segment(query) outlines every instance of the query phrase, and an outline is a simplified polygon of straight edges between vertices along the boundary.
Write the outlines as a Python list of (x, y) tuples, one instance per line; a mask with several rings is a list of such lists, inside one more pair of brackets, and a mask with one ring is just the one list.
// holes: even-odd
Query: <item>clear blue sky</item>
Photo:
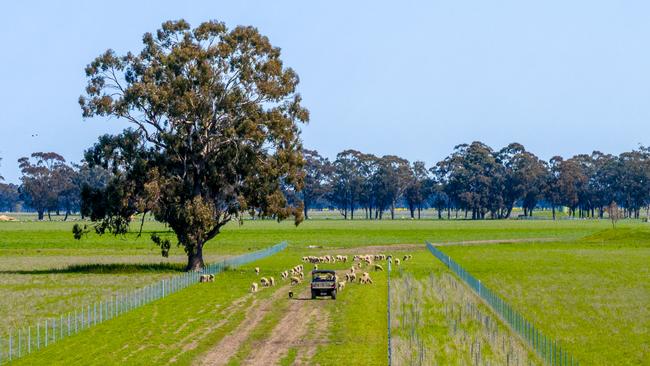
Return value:
[(164, 20), (184, 18), (194, 25), (211, 18), (225, 21), (230, 27), (241, 24), (255, 26), (283, 51), (283, 60), (301, 75), (300, 90), (311, 113), (311, 123), (302, 129), (305, 146), (316, 149), (330, 157), (348, 147), (380, 155), (394, 154), (431, 164), (445, 157), (456, 144), (481, 140), (496, 148), (516, 140), (545, 159), (557, 154), (565, 156), (597, 150), (616, 153), (649, 143), (647, 130), (650, 114), (650, 1), (396, 1), (388, 3), (365, 1), (108, 1), (99, 2), (13, 1), (2, 4), (0, 67), (0, 174), (17, 183), (19, 176), (16, 160), (35, 151), (57, 151), (73, 162), (103, 133), (119, 131), (127, 125), (118, 120), (82, 120), (77, 100), (85, 85), (83, 67), (104, 50), (111, 47), (120, 53), (140, 49), (142, 33), (156, 30)]

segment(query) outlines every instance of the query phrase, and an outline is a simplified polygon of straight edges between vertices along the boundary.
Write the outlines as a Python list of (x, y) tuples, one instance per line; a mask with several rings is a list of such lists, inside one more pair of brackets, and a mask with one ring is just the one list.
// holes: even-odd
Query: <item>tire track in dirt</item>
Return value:
[(246, 312), (245, 318), (232, 332), (228, 334), (216, 345), (209, 351), (205, 355), (199, 362), (195, 362), (196, 365), (215, 366), (226, 365), (230, 359), (234, 356), (242, 345), (248, 338), (251, 333), (256, 327), (272, 309), (274, 303), (281, 297), (286, 295), (286, 290), (289, 285), (284, 285), (276, 290), (269, 298), (261, 300), (256, 299)]
[[(393, 244), (379, 245), (345, 248), (314, 248), (314, 250), (319, 250), (325, 252), (329, 252), (336, 251), (337, 253), (374, 254), (386, 251), (397, 251), (417, 249), (422, 249), (426, 248), (425, 243), (418, 244), (412, 243), (400, 243), (398, 244)], [(497, 239), (475, 240), (444, 242), (432, 242), (436, 246), (472, 245), (490, 244), (536, 242), (545, 242), (563, 240), (560, 238), (547, 238), (533, 238), (511, 239)]]
[[(304, 360), (308, 361), (315, 352), (318, 345), (323, 344), (322, 340), (317, 336), (325, 334), (329, 323), (329, 313), (325, 308), (326, 300), (311, 300), (310, 288), (306, 288), (299, 296), (291, 301), (284, 315), (272, 331), (270, 337), (256, 344), (251, 353), (243, 364), (257, 366), (276, 365), (288, 352), (292, 348), (297, 349), (296, 364), (301, 364)], [(308, 333), (312, 325), (316, 328), (310, 338)]]

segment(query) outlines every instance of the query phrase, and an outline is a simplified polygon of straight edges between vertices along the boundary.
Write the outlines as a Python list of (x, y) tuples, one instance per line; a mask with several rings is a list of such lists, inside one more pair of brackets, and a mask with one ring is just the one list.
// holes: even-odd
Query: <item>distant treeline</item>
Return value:
[(80, 212), (81, 194), (84, 187), (101, 187), (105, 186), (109, 176), (107, 171), (99, 167), (90, 168), (87, 164), (67, 164), (62, 156), (53, 152), (38, 152), (31, 154), (31, 158), (23, 157), (17, 161), (22, 174), (21, 185), (0, 183), (0, 211), (9, 211), (32, 210), (37, 212), (39, 220), (43, 219), (45, 214), (54, 212), (58, 215), (62, 213), (68, 216), (71, 212)]
[(650, 148), (643, 147), (617, 156), (596, 151), (589, 155), (582, 154), (566, 159), (556, 155), (547, 162), (542, 160), (518, 143), (513, 143), (499, 150), (494, 150), (482, 142), (457, 145), (449, 156), (431, 167), (420, 161), (411, 162), (397, 156), (390, 155), (379, 157), (354, 150), (344, 150), (332, 162), (315, 151), (305, 150), (306, 170), (305, 187), (301, 193), (307, 217), (309, 208), (324, 207), (339, 209), (344, 218), (353, 219), (360, 216), (369, 219), (382, 219), (387, 212), (394, 219), (395, 208), (401, 204), (409, 208), (412, 218), (419, 218), (422, 209), (435, 208), (439, 218), (449, 218), (460, 211), (464, 217), (475, 219), (509, 219), (515, 206), (522, 207), (524, 215), (532, 216), (534, 208), (542, 206), (551, 208), (555, 219), (556, 208), (568, 206), (569, 214), (575, 217), (602, 217), (609, 206), (616, 202), (627, 217), (639, 218), (640, 210), (650, 204)]
[[(420, 161), (411, 162), (401, 157), (390, 155), (379, 157), (354, 150), (344, 150), (332, 161), (311, 150), (304, 150), (305, 166), (304, 188), (298, 195), (304, 203), (305, 218), (309, 209), (326, 207), (339, 210), (344, 218), (382, 219), (387, 215), (394, 219), (396, 207), (407, 206), (412, 218), (419, 218), (422, 210), (428, 208), (436, 209), (439, 218), (451, 218), (452, 214), (474, 219), (504, 219), (510, 217), (514, 207), (522, 207), (524, 215), (531, 216), (534, 209), (541, 206), (551, 208), (554, 218), (557, 207), (567, 207), (571, 216), (602, 218), (608, 206), (615, 201), (627, 217), (639, 218), (640, 210), (650, 206), (650, 148), (643, 147), (617, 156), (596, 151), (590, 154), (580, 154), (567, 159), (556, 156), (547, 161), (542, 160), (518, 143), (513, 143), (499, 150), (494, 150), (482, 142), (457, 145), (449, 156), (431, 167)], [(80, 197), (85, 187), (100, 188), (105, 186), (111, 175), (100, 167), (70, 164), (59, 154), (38, 152), (18, 160), (22, 175), (20, 185), (0, 183), (0, 211), (11, 211), (25, 209), (36, 211), (40, 219), (52, 212), (67, 214), (80, 211)]]

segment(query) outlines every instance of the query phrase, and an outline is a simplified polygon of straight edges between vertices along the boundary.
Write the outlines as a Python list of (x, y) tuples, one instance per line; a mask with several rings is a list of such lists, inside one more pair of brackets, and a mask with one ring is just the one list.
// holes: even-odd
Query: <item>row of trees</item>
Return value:
[[(379, 157), (354, 150), (344, 150), (332, 161), (311, 150), (303, 150), (305, 161), (305, 180), (300, 197), (304, 203), (304, 214), (307, 219), (310, 208), (327, 207), (339, 209), (344, 218), (354, 219), (360, 213), (364, 219), (382, 219), (386, 213), (394, 218), (396, 206), (407, 206), (412, 218), (420, 218), (423, 208), (436, 208), (439, 218), (461, 215), (471, 219), (496, 218), (509, 218), (515, 206), (522, 207), (524, 215), (531, 216), (535, 208), (541, 206), (550, 208), (555, 216), (556, 207), (567, 207), (572, 216), (602, 218), (611, 202), (616, 202), (622, 207), (626, 217), (639, 217), (640, 211), (650, 205), (650, 149), (644, 147), (616, 156), (599, 152), (577, 155), (568, 159), (555, 156), (546, 163), (519, 144), (513, 143), (497, 151), (480, 142), (458, 145), (448, 157), (429, 168), (421, 161), (411, 162), (394, 155)], [(80, 211), (81, 195), (85, 186), (89, 192), (106, 186), (110, 173), (100, 165), (68, 164), (61, 155), (51, 152), (37, 152), (18, 161), (22, 174), (21, 185), (0, 183), (0, 211), (14, 211), (20, 204), (37, 212), (40, 220), (52, 212), (67, 214)]]
[(494, 150), (482, 142), (457, 145), (450, 155), (430, 168), (420, 161), (411, 163), (405, 159), (391, 155), (379, 157), (354, 150), (340, 152), (333, 162), (311, 150), (305, 150), (306, 170), (305, 185), (302, 194), (306, 218), (310, 208), (326, 206), (339, 209), (344, 218), (354, 219), (356, 210), (361, 210), (365, 219), (381, 219), (386, 212), (393, 218), (397, 204), (408, 206), (412, 218), (420, 218), (421, 210), (429, 206), (436, 209), (440, 218), (461, 212), (466, 218), (481, 219), (488, 217), (498, 219), (510, 217), (515, 206), (523, 207), (523, 215), (531, 216), (536, 207), (543, 206), (552, 209), (554, 219), (557, 207), (567, 207), (571, 215), (581, 217), (603, 217), (607, 207), (613, 202), (618, 202), (628, 217), (639, 217), (640, 210), (650, 204), (650, 149), (644, 147), (616, 156), (599, 152), (577, 155), (568, 159), (556, 156), (546, 162), (525, 149), (522, 144), (513, 143), (499, 150)]
[(79, 165), (67, 163), (63, 156), (53, 152), (35, 152), (29, 157), (22, 157), (17, 161), (22, 174), (21, 185), (0, 183), (0, 211), (13, 211), (20, 207), (31, 209), (37, 212), (39, 221), (43, 219), (46, 213), (54, 212), (58, 215), (63, 212), (66, 220), (70, 213), (80, 211), (82, 189), (86, 187), (101, 187), (106, 184), (108, 173), (99, 167), (91, 168), (86, 164)]

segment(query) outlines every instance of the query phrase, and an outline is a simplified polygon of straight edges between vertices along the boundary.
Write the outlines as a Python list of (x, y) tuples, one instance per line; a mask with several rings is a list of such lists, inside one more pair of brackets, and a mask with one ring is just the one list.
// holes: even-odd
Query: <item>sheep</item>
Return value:
[(372, 281), (368, 273), (369, 272), (364, 272), (362, 276), (362, 277), (359, 278), (359, 283), (362, 284), (372, 284)]
[(208, 282), (214, 282), (215, 277), (214, 274), (209, 274), (208, 277)]
[(314, 264), (314, 268), (313, 266), (314, 270), (318, 270), (318, 264)]
[(294, 277), (296, 276), (292, 277), (291, 278), (291, 285), (295, 285), (300, 283), (301, 281), (302, 280), (298, 277)]
[(355, 273), (355, 268), (353, 265), (350, 269), (350, 273)]
[(259, 267), (255, 267), (256, 276), (257, 275), (261, 274), (260, 273), (260, 268)]
[(269, 285), (271, 286), (275, 286), (275, 281), (274, 277), (269, 277)]
[(268, 287), (269, 285), (269, 281), (266, 277), (262, 277), (260, 280), (261, 285), (264, 287)]
[(383, 271), (383, 267), (379, 264), (375, 264), (374, 267), (375, 271)]
[(398, 258), (395, 259), (395, 264), (396, 266), (400, 266), (400, 259)]
[(252, 282), (251, 289), (251, 293), (254, 293), (258, 291), (258, 285), (255, 281), (253, 284)]
[(356, 274), (354, 273), (349, 273), (351, 274), (347, 274), (348, 281), (353, 283), (356, 278)]
[(209, 278), (208, 280), (208, 275), (200, 275), (199, 280), (200, 283), (208, 282)]
[(337, 285), (337, 291), (342, 291), (346, 284), (346, 282), (338, 282)]
[(301, 280), (304, 279), (304, 275), (303, 272), (298, 272), (298, 276)]

